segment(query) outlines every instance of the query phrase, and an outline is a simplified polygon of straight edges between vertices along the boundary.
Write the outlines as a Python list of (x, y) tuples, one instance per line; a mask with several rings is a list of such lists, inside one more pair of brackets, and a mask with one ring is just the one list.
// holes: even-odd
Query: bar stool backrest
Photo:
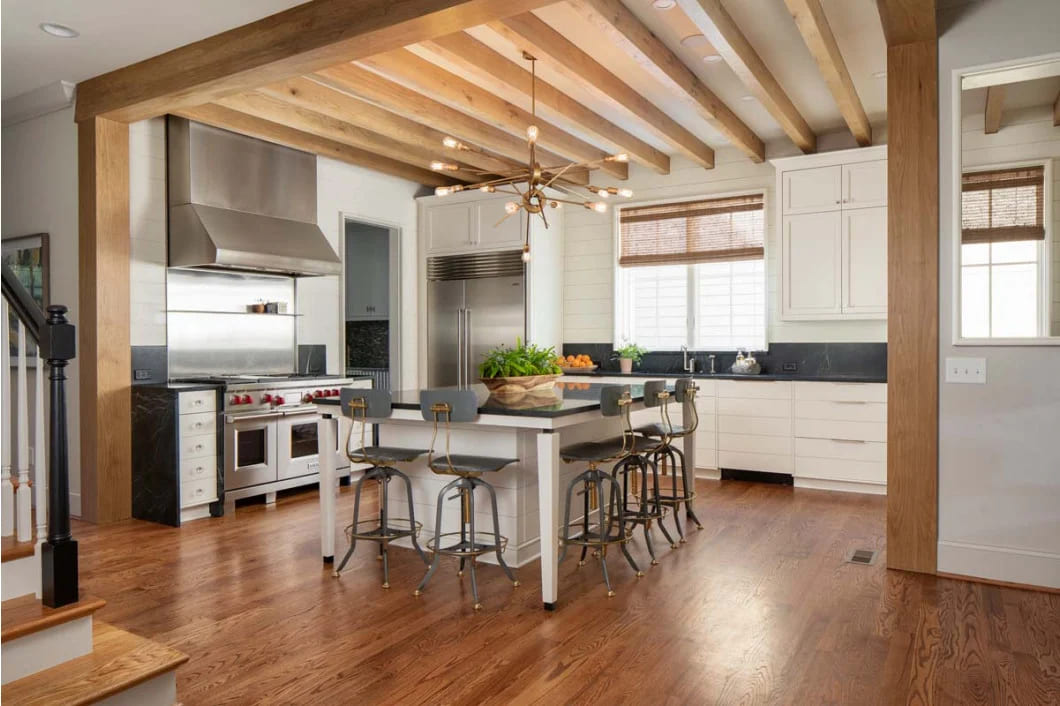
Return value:
[(654, 380), (644, 383), (644, 403), (646, 407), (659, 407), (662, 430), (665, 431), (665, 437), (670, 437), (673, 432), (673, 426), (669, 414), (668, 406), (670, 402), (671, 396), (670, 392), (666, 389), (666, 384), (664, 380)]
[(684, 410), (688, 412), (684, 417), (690, 417), (691, 421), (686, 418), (683, 431), (680, 435), (675, 435), (682, 437), (686, 436), (695, 432), (699, 424), (698, 410), (695, 404), (695, 396), (699, 389), (694, 380), (690, 378), (680, 378), (676, 380), (674, 397), (678, 402), (682, 403)]
[(455, 473), (450, 456), (450, 424), (474, 421), (478, 416), (478, 399), (474, 390), (434, 389), (436, 390), (422, 390), (420, 394), (420, 404), (421, 414), (424, 420), (433, 422), (433, 431), (431, 447), (428, 453), (428, 466), (432, 467), (434, 448), (440, 425), (445, 426), (445, 457), (450, 472)]
[(350, 388), (343, 388), (340, 393), (340, 408), (343, 415), (353, 420), (346, 439), (345, 450), (347, 457), (354, 463), (370, 463), (374, 465), (375, 461), (363, 453), (355, 453), (350, 444), (359, 421), (360, 429), (360, 450), (366, 449), (366, 432), (369, 425), (367, 419), (372, 418), (384, 418), (392, 415), (392, 399), (390, 391), (385, 390)]
[(623, 447), (619, 459), (633, 453), (636, 438), (632, 428), (630, 412), (632, 404), (629, 385), (602, 385), (601, 390), (601, 412), (603, 417), (612, 417), (621, 416), (623, 424)]

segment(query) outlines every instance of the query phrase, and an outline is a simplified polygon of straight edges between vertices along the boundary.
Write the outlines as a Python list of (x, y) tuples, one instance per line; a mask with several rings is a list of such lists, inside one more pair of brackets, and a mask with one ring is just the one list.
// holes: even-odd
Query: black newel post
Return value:
[(65, 367), (75, 355), (75, 327), (66, 320), (66, 306), (54, 305), (48, 307), (48, 319), (41, 333), (41, 351), (50, 368), (50, 400), (48, 486), (48, 536), (42, 547), (42, 595), (44, 604), (54, 608), (78, 601), (78, 569), (77, 542), (71, 538), (69, 503), (69, 479), (65, 380)]

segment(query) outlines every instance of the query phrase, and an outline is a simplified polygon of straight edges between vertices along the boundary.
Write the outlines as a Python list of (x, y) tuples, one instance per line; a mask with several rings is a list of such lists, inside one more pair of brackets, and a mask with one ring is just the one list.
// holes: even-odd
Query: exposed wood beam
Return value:
[(79, 307), (77, 320), (80, 404), (79, 422), (80, 426), (81, 514), (85, 520), (104, 523), (131, 517), (132, 468), (131, 441), (130, 272), (129, 125), (96, 117), (78, 124), (78, 213)]
[(273, 142), (385, 173), (429, 186), (440, 186), (452, 183), (445, 175), (417, 167), (355, 147), (297, 130), (281, 124), (269, 121), (214, 104), (176, 110), (177, 115), (225, 129)]
[[(259, 92), (290, 104), (314, 111), (361, 127), (430, 152), (437, 158), (447, 159), (442, 141), (448, 134), (379, 107), (361, 99), (306, 78), (296, 78), (262, 88)], [(520, 167), (515, 161), (484, 152), (467, 151), (459, 153), (459, 161), (481, 170), (497, 173)]]
[(841, 114), (859, 145), (868, 146), (872, 144), (872, 130), (842, 55), (819, 0), (784, 0), (802, 36), (839, 108)]
[(1053, 126), (1060, 126), (1060, 94), (1059, 92), (1053, 104)]
[(215, 100), (346, 61), (376, 54), (550, 4), (551, 0), (321, 0), (313, 0), (262, 19), (77, 84), (76, 120), (81, 121), (100, 114), (127, 123)]
[(985, 134), (994, 134), (998, 132), (1001, 126), (1001, 122), (1005, 95), (1005, 86), (1000, 85), (986, 87), (986, 99), (984, 115), (984, 130)]
[(733, 19), (718, 0), (678, 0), (679, 4), (693, 22), (708, 39), (718, 53), (771, 115), (800, 150), (807, 153), (816, 152), (816, 135)]
[[(216, 104), (233, 110), (287, 126), (299, 131), (345, 144), (427, 170), (432, 161), (438, 158), (440, 148), (431, 151), (403, 143), (391, 138), (299, 106), (295, 106), (264, 94), (253, 92), (220, 98)], [(457, 171), (445, 171), (445, 176), (465, 182), (478, 181), (481, 177), (476, 173), (461, 169)]]
[(888, 46), (894, 46), (917, 41), (932, 41), (937, 39), (936, 12), (936, 0), (876, 0), (879, 14)]
[(669, 174), (670, 160), (667, 155), (591, 110), (538, 77), (534, 85), (531, 72), (464, 32), (460, 32), (423, 43), (422, 47), (434, 54), (454, 63), (471, 76), (476, 84), (497, 95), (513, 92), (529, 96), (533, 84), (538, 102), (607, 143), (617, 151), (627, 152), (631, 158), (661, 174)]
[(691, 132), (679, 124), (663, 111), (578, 47), (530, 12), (489, 24), (490, 28), (521, 49), (528, 51), (539, 59), (549, 58), (553, 68), (586, 88), (607, 99), (639, 120), (656, 135), (699, 165), (712, 169), (714, 165), (714, 150)]
[[(313, 77), (330, 86), (372, 102), (390, 111), (399, 113), (470, 144), (487, 149), (524, 164), (528, 158), (526, 141), (513, 135), (387, 79), (373, 72), (353, 64), (340, 64), (317, 72)], [(538, 150), (539, 159), (551, 165), (563, 163), (563, 158), (546, 150)], [(586, 173), (583, 169), (580, 173), (568, 172), (565, 176), (572, 182), (583, 184), (589, 183)]]
[[(598, 162), (608, 157), (608, 153), (564, 131), (560, 128), (485, 90), (473, 83), (441, 68), (405, 49), (365, 58), (358, 63), (429, 96), (438, 97), (453, 106), (517, 135), (525, 135), (528, 127), (535, 124), (539, 129), (538, 144), (568, 157), (568, 161)], [(615, 177), (625, 179), (628, 175), (628, 164), (616, 162), (601, 162), (600, 168)]]

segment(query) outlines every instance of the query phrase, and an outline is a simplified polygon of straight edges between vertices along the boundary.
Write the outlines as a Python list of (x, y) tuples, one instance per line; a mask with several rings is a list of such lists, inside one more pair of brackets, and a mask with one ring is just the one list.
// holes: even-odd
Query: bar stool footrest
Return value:
[[(427, 540), (426, 547), (431, 552), (442, 555), (466, 557), (471, 556), (477, 556), (498, 551), (495, 543), (486, 544), (478, 542), (473, 543), (464, 539), (446, 547), (438, 547), (439, 540), (458, 538), (462, 537), (460, 532), (450, 532), (437, 535)], [(508, 544), (508, 537), (500, 536), (500, 552), (504, 553)]]
[(378, 518), (371, 518), (357, 522), (356, 526), (350, 524), (343, 529), (348, 541), (357, 540), (388, 542), (407, 537), (419, 537), (423, 524), (419, 522), (411, 522), (406, 518), (388, 518), (386, 528), (382, 527), (379, 523)]
[(657, 496), (660, 503), (666, 505), (673, 505), (677, 503), (682, 503), (692, 501), (696, 496), (696, 492), (690, 492), (683, 495), (673, 495), (661, 494)]
[(583, 525), (568, 526), (568, 536), (572, 529), (580, 533), (576, 536), (569, 536), (563, 542), (569, 545), (580, 546), (598, 546), (614, 544), (623, 544), (632, 540), (633, 532), (631, 528), (627, 529), (622, 535), (617, 531), (609, 532), (602, 536), (598, 530), (591, 530), (587, 533), (583, 531)]

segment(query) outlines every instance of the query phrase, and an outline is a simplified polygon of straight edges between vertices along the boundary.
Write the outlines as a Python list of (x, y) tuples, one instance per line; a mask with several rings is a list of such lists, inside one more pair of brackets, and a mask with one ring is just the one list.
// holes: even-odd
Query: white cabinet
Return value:
[(780, 204), (779, 222), (781, 250), (780, 264), (781, 318), (785, 320), (820, 320), (885, 318), (887, 309), (887, 176), (886, 146), (774, 160)]
[(426, 245), (428, 252), (454, 251), (466, 248), (474, 244), (474, 229), (477, 225), (474, 220), (475, 215), (471, 203), (453, 203), (432, 205), (424, 210), (424, 230), (426, 237)]
[(178, 439), (180, 478), (180, 501), (182, 521), (209, 516), (208, 504), (217, 500), (217, 422), (216, 403), (217, 393), (213, 390), (182, 392), (178, 394)]
[(505, 210), (505, 204), (511, 199), (489, 199), (475, 204), (477, 225), (475, 244), (487, 248), (499, 247), (510, 248), (521, 247), (524, 242), (527, 213), (522, 210), (510, 216)]
[(389, 318), (390, 259), (389, 254), (390, 231), (380, 228), (347, 231), (346, 250), (345, 315), (347, 321), (366, 320), (384, 320)]
[[(521, 210), (517, 213), (509, 216), (505, 209), (505, 204), (512, 199), (506, 197), (492, 197), (471, 201), (463, 201), (455, 203), (434, 203), (424, 208), (424, 229), (426, 250), (428, 254), (454, 253), (482, 248), (492, 248), (505, 249), (521, 247), (524, 241), (527, 214)], [(451, 199), (460, 197), (445, 197)]]
[(718, 467), (724, 468), (789, 474), (793, 472), (792, 403), (792, 383), (788, 381), (760, 380), (717, 380), (716, 384), (717, 396), (717, 421)]

